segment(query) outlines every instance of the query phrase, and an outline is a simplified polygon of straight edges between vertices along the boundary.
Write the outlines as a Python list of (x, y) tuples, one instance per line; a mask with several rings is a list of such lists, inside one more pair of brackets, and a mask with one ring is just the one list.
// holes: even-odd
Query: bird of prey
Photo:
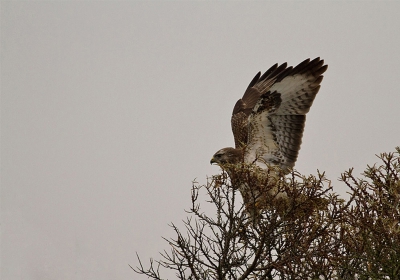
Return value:
[[(259, 71), (250, 83), (242, 98), (238, 100), (234, 107), (231, 119), (231, 124), (236, 148), (230, 147), (221, 149), (214, 154), (210, 163), (217, 163), (228, 173), (233, 187), (240, 190), (247, 213), (253, 221), (257, 220), (261, 209), (268, 208), (270, 204), (274, 207), (286, 207), (290, 201), (296, 201), (301, 198), (290, 198), (278, 183), (280, 178), (294, 166), (297, 159), (302, 139), (307, 114), (320, 88), (320, 84), (323, 78), (322, 74), (327, 70), (327, 66), (319, 57), (313, 60), (307, 59), (295, 67), (288, 67), (286, 62), (280, 65), (275, 64), (262, 75)], [(251, 168), (249, 172), (239, 166)]]
[(293, 168), (297, 159), (302, 139), (307, 114), (320, 88), (320, 84), (323, 78), (322, 74), (327, 70), (327, 66), (319, 57), (312, 60), (307, 59), (294, 67), (288, 67), (286, 62), (280, 65), (276, 64), (267, 70), (262, 76), (260, 71), (251, 81), (242, 98), (237, 101), (232, 113), (231, 124), (236, 148), (231, 147), (220, 149), (212, 156), (211, 163), (216, 163), (222, 167), (226, 164), (232, 164), (241, 163), (254, 164), (262, 169), (268, 169), (268, 166), (277, 166), (285, 171)]

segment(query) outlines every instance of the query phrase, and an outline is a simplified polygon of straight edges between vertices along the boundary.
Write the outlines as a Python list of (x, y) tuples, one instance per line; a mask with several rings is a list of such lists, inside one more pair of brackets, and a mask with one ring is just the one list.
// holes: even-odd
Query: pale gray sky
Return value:
[(20, 279), (139, 279), (127, 265), (137, 266), (136, 251), (146, 260), (169, 247), (161, 237), (174, 237), (168, 223), (180, 223), (190, 205), (190, 190), (192, 179), (204, 184), (207, 175), (218, 173), (218, 167), (209, 165), (210, 156), (219, 148), (234, 145), (230, 127), (230, 117), (233, 106), (257, 71), (264, 71), (276, 62), (294, 65), (307, 58), (322, 57), (329, 66), (320, 91), (308, 116), (302, 147), (296, 166), (301, 173), (316, 174), (317, 169), (326, 171), (337, 192), (344, 194), (346, 190), (337, 179), (344, 170), (354, 166), (357, 174), (361, 173), (366, 165), (376, 162), (374, 154), (392, 151), (400, 142), (400, 95), (399, 88), (400, 66), (400, 2), (249, 2), (73, 2), (1, 2), (1, 280)]

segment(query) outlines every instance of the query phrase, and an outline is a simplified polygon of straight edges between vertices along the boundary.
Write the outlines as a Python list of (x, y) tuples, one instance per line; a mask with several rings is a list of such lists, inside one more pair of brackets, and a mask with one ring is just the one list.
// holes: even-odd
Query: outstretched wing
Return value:
[[(231, 124), (235, 142), (235, 148), (243, 148), (247, 144), (248, 140), (248, 118), (252, 112), (254, 107), (259, 100), (262, 94), (266, 92), (270, 86), (272, 86), (280, 74), (287, 69), (287, 64), (285, 63), (281, 65), (276, 64), (269, 68), (261, 77), (261, 72), (257, 73), (250, 83), (244, 94), (242, 98), (237, 101), (234, 107), (231, 119)], [(261, 88), (258, 86), (262, 84), (264, 86)]]
[(322, 74), (327, 70), (327, 65), (323, 65), (324, 61), (317, 58), (311, 61), (308, 59), (293, 68), (289, 67), (280, 73), (275, 77), (272, 86), (266, 80), (260, 80), (252, 86), (255, 90), (261, 94), (252, 111), (248, 118), (248, 135), (247, 144), (245, 152), (245, 162), (251, 163), (253, 162), (260, 166), (265, 168), (266, 164), (273, 165), (278, 165), (284, 169), (293, 167), (296, 161), (300, 147), (305, 124), (306, 116), (311, 106), (320, 87), (320, 84), (323, 78)]

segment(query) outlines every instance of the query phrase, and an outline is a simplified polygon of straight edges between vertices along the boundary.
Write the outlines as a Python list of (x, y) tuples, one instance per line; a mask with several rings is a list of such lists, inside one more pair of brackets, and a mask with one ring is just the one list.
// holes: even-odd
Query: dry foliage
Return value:
[[(355, 178), (350, 170), (342, 174), (341, 180), (348, 186), (350, 198), (346, 201), (333, 192), (330, 182), (321, 174), (306, 177), (294, 172), (287, 176), (274, 168), (267, 173), (248, 165), (226, 166), (221, 174), (212, 177), (204, 187), (193, 182), (189, 217), (184, 221), (186, 229), (184, 233), (172, 223), (176, 238), (166, 239), (171, 249), (161, 253), (161, 260), (157, 261), (150, 260), (150, 266), (146, 269), (138, 256), (139, 265), (133, 271), (153, 279), (163, 279), (160, 275), (160, 268), (175, 270), (178, 279), (400, 279), (400, 179), (400, 148), (396, 152), (378, 156), (381, 161), (380, 165), (368, 166), (361, 179)], [(199, 200), (200, 192), (206, 192), (210, 202), (215, 208), (215, 212), (209, 215), (202, 211)], [(244, 194), (244, 204), (240, 193)]]

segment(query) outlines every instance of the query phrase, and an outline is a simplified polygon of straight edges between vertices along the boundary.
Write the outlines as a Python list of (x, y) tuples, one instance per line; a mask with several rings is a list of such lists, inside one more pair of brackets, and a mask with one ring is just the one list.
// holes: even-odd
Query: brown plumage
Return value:
[(215, 153), (211, 161), (218, 164), (243, 162), (248, 163), (253, 163), (264, 169), (268, 168), (268, 165), (276, 165), (284, 169), (292, 168), (296, 162), (302, 139), (306, 119), (305, 115), (309, 110), (319, 89), (323, 78), (322, 74), (327, 70), (327, 65), (319, 58), (312, 60), (308, 59), (294, 67), (288, 67), (286, 63), (274, 65), (263, 74), (257, 73), (247, 88), (242, 98), (237, 101), (233, 110), (231, 121), (235, 144), (235, 148), (224, 148)]

